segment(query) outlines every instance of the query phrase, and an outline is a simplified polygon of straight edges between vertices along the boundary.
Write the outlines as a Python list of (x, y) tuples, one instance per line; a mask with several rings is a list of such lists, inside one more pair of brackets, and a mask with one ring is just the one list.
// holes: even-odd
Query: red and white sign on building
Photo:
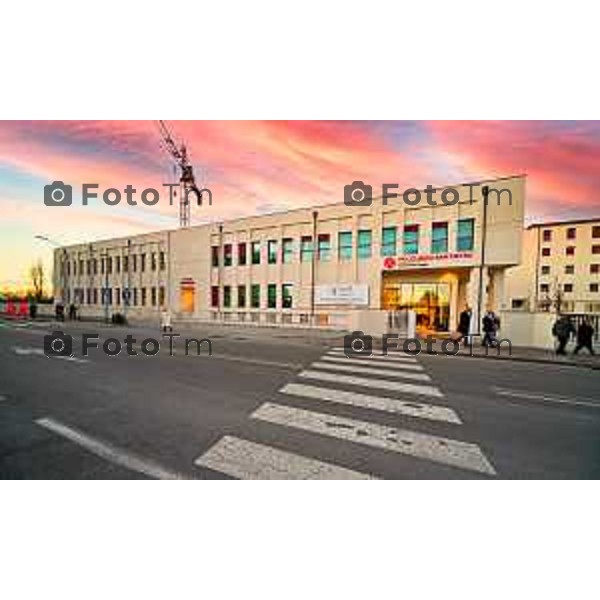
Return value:
[(430, 254), (416, 254), (402, 255), (395, 257), (386, 257), (383, 261), (383, 268), (388, 270), (397, 268), (406, 264), (421, 263), (428, 263), (432, 262), (436, 263), (440, 261), (451, 261), (472, 260), (474, 256), (473, 252), (446, 252), (448, 253)]

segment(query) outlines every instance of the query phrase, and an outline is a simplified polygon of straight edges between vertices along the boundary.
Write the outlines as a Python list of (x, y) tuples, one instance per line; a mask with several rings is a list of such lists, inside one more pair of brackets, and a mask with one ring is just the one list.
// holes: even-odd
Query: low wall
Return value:
[(513, 346), (519, 346), (540, 348), (547, 349), (553, 349), (555, 342), (552, 332), (552, 328), (556, 319), (555, 313), (542, 312), (504, 311), (500, 313), (501, 326), (499, 334), (500, 338), (509, 339)]

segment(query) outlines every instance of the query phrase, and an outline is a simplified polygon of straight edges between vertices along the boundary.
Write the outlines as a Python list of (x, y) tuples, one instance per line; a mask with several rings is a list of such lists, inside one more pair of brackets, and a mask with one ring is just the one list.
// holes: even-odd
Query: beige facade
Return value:
[[(413, 308), (417, 313), (420, 330), (450, 331), (455, 328), (460, 310), (468, 303), (476, 314), (479, 307), (501, 308), (507, 268), (520, 264), (525, 194), (525, 177), (517, 176), (483, 182), (447, 186), (457, 191), (443, 203), (438, 192), (429, 204), (424, 196), (415, 207), (404, 203), (402, 196), (386, 201), (376, 198), (367, 206), (340, 203), (144, 235), (58, 249), (55, 254), (55, 296), (71, 303), (75, 298), (83, 314), (98, 315), (122, 311), (131, 319), (157, 317), (162, 304), (178, 320), (213, 320), (274, 324), (310, 324), (347, 327), (354, 312)], [(486, 208), (482, 198), (486, 185), (490, 191)], [(110, 304), (102, 304), (103, 290), (105, 295)]]
[(505, 302), (503, 307), (507, 310), (548, 311), (559, 311), (569, 313), (600, 313), (600, 219), (590, 219), (536, 224), (527, 228), (523, 235), (523, 260), (520, 266), (507, 272)]

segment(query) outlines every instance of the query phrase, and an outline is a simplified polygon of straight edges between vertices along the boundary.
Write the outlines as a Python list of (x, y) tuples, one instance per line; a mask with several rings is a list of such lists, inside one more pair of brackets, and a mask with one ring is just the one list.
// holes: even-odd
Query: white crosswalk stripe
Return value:
[(344, 375), (316, 370), (308, 369), (299, 373), (298, 377), (313, 379), (330, 382), (371, 388), (388, 390), (416, 395), (421, 395), (435, 397), (443, 397), (442, 392), (436, 387), (431, 385), (407, 383), (399, 381), (393, 381), (382, 379), (373, 379), (348, 375)]
[(318, 360), (322, 361), (343, 364), (370, 366), (374, 367), (378, 366), (411, 371), (423, 371), (423, 367), (417, 363), (397, 362), (388, 361), (385, 357), (380, 357), (380, 360), (372, 360), (366, 361), (363, 359), (355, 359), (339, 356), (324, 355)]
[(284, 386), (279, 392), (285, 394), (342, 404), (372, 409), (408, 416), (457, 424), (461, 424), (461, 420), (453, 410), (446, 407), (419, 402), (401, 400), (393, 398), (369, 395), (365, 394), (296, 383), (291, 383)]
[(196, 465), (209, 468), (239, 479), (263, 479), (267, 480), (278, 479), (328, 479), (332, 480), (361, 479), (372, 479), (369, 475), (285, 451), (280, 450), (273, 447), (245, 440), (232, 436), (224, 436), (204, 454), (195, 461)]
[(426, 373), (416, 373), (411, 371), (407, 371), (399, 369), (388, 369), (377, 367), (367, 367), (352, 365), (347, 365), (317, 361), (311, 364), (311, 368), (316, 369), (323, 369), (337, 371), (354, 373), (408, 379), (416, 381), (431, 381), (431, 378)]
[[(288, 383), (278, 390), (280, 394), (327, 403), (331, 406), (340, 405), (382, 412), (400, 419), (408, 417), (458, 426), (463, 425), (459, 416), (453, 409), (434, 403), (445, 396), (413, 356), (397, 353), (385, 355), (376, 354), (347, 357), (343, 348), (332, 348), (308, 368), (298, 374), (300, 381)], [(304, 431), (334, 439), (393, 452), (419, 459), (489, 475), (496, 475), (494, 467), (476, 444), (377, 423), (320, 412), (267, 401), (250, 415), (254, 420)], [(195, 464), (241, 479), (361, 479), (376, 478), (369, 473), (358, 472), (338, 465), (227, 434), (196, 460)], [(423, 402), (424, 398), (433, 398), (434, 404)], [(321, 382), (333, 387), (326, 387)]]
[(495, 476), (495, 470), (480, 450), (477, 445), (422, 433), (341, 417), (266, 402), (252, 414), (252, 418), (272, 423), (355, 442), (465, 469), (472, 470)]
[[(367, 361), (372, 360), (384, 360), (392, 362), (396, 362), (417, 363), (417, 359), (412, 356), (400, 353), (389, 353), (386, 355), (376, 352), (368, 355), (354, 355), (350, 357), (354, 359)], [(344, 350), (339, 348), (332, 348), (325, 354), (332, 356), (342, 356), (346, 357)]]

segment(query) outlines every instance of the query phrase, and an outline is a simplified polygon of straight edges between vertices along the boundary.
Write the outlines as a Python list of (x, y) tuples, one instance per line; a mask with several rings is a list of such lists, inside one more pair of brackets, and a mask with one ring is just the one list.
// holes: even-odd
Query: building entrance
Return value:
[(420, 334), (430, 332), (450, 332), (450, 283), (398, 283), (384, 280), (382, 300), (382, 308), (386, 310), (395, 310), (410, 309), (416, 313), (416, 328)]

